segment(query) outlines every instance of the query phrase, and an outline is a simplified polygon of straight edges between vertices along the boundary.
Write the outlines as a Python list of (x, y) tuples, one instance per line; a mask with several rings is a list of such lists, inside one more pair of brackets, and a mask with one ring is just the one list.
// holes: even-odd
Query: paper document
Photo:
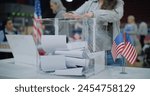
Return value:
[(59, 36), (61, 35), (42, 35), (41, 42), (42, 48), (47, 52), (45, 53), (50, 53), (56, 50), (65, 49), (67, 49), (66, 40), (66, 36), (64, 35)]
[(78, 41), (80, 42), (72, 42), (67, 44), (67, 46), (68, 50), (72, 50), (84, 48), (87, 48), (87, 44), (88, 46), (87, 42), (83, 41)]
[(49, 55), (47, 56), (41, 56), (40, 58), (40, 62), (42, 71), (53, 71), (62, 69), (66, 69), (65, 58), (64, 56), (60, 55)]
[(83, 68), (82, 67), (80, 68), (74, 68), (62, 70), (54, 70), (56, 71), (52, 74), (59, 75), (66, 75), (77, 76), (81, 76), (85, 73), (83, 73)]
[(89, 59), (82, 59), (74, 58), (66, 57), (66, 66), (70, 68), (74, 67), (74, 68), (78, 66), (83, 66), (84, 67), (89, 65), (90, 61)]
[(71, 51), (55, 51), (55, 54), (67, 56), (65, 57), (72, 57), (79, 58), (83, 58), (83, 51), (79, 51), (73, 50)]

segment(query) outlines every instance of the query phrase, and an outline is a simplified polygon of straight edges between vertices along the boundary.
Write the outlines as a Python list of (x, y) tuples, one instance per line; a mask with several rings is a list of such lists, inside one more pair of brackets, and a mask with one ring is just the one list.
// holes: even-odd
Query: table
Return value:
[[(0, 78), (3, 79), (85, 79), (85, 78), (86, 77), (78, 76), (59, 76), (53, 75), (49, 73), (47, 73), (41, 72), (37, 70), (36, 66), (31, 65), (19, 64), (14, 64), (14, 60), (12, 59), (8, 59), (4, 60), (0, 60)], [(100, 65), (101, 64), (95, 64), (95, 74), (87, 78), (86, 79), (150, 79), (150, 69), (146, 68), (138, 68), (130, 67), (126, 67), (126, 70), (127, 74), (121, 74), (119, 73), (123, 70), (122, 69), (121, 67), (113, 66), (107, 66), (105, 70), (99, 71)]]

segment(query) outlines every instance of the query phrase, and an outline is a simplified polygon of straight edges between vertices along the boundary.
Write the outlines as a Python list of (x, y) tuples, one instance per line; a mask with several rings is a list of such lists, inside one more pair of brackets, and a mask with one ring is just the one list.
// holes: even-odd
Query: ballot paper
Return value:
[(73, 68), (62, 70), (54, 70), (56, 71), (52, 74), (57, 75), (65, 75), (68, 76), (66, 75), (73, 76), (83, 76), (84, 75), (83, 71), (83, 67), (79, 68)]
[(76, 42), (72, 42), (67, 44), (67, 49), (70, 50), (80, 49), (87, 48), (87, 44), (88, 45), (86, 41), (80, 41)]
[(76, 58), (66, 57), (66, 66), (69, 68), (74, 68), (79, 66), (86, 67), (89, 65), (90, 61), (89, 59), (82, 59)]
[(45, 53), (51, 53), (56, 50), (60, 50), (63, 49), (61, 50), (67, 49), (66, 40), (66, 36), (64, 35), (42, 35), (41, 41), (41, 45), (44, 50), (47, 52)]
[(55, 51), (55, 54), (67, 56), (65, 57), (72, 57), (79, 58), (83, 58), (83, 51), (77, 50), (71, 50), (69, 51)]
[(49, 71), (53, 71), (62, 69), (66, 69), (65, 58), (63, 55), (48, 55), (46, 56), (41, 56), (40, 59), (40, 64), (42, 71), (46, 71), (44, 72)]
[(15, 64), (30, 64), (34, 65), (37, 64), (38, 54), (37, 49), (34, 42), (33, 37), (30, 35), (6, 35), (8, 42), (13, 54), (15, 62)]

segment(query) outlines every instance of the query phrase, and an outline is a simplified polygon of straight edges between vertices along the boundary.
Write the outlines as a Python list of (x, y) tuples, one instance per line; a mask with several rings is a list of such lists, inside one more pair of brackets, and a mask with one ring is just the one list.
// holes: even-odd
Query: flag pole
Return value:
[[(121, 54), (122, 58), (122, 72), (119, 73), (122, 74), (127, 74), (126, 70), (125, 69), (126, 65), (126, 61), (125, 56), (124, 58)], [(126, 32), (124, 32), (123, 35), (123, 37), (125, 45), (126, 45)]]
[(125, 69), (126, 65), (126, 61), (124, 57), (122, 55), (122, 72), (119, 73), (122, 74), (127, 74), (126, 70)]

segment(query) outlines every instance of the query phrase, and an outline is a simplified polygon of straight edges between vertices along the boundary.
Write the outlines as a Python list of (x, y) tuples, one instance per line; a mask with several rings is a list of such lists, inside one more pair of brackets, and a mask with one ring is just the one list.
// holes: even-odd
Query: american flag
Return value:
[(118, 55), (120, 55), (124, 56), (127, 60), (128, 62), (129, 60), (129, 63), (133, 64), (135, 61), (137, 57), (137, 53), (135, 47), (132, 45), (131, 40), (129, 34), (125, 33), (123, 33), (121, 32), (116, 38), (113, 43), (112, 48), (112, 54), (114, 61), (115, 61)]
[(40, 19), (42, 19), (41, 13), (41, 9), (40, 0), (35, 0), (35, 9), (34, 16), (34, 20), (33, 24), (34, 22), (33, 27), (34, 33), (33, 34), (35, 42), (37, 43), (41, 42), (42, 28), (42, 23)]
[(112, 49), (112, 55), (114, 60), (115, 62), (115, 60), (119, 54), (121, 54), (125, 46), (123, 38), (123, 33), (120, 33), (115, 39), (113, 42)]
[(38, 48), (38, 51), (40, 55), (45, 55), (46, 53), (41, 46), (41, 37), (43, 32), (42, 27), (43, 27), (42, 22), (40, 19), (42, 19), (41, 13), (41, 9), (40, 0), (35, 0), (35, 7), (34, 18), (34, 22), (33, 26), (34, 32), (33, 34), (34, 40)]

